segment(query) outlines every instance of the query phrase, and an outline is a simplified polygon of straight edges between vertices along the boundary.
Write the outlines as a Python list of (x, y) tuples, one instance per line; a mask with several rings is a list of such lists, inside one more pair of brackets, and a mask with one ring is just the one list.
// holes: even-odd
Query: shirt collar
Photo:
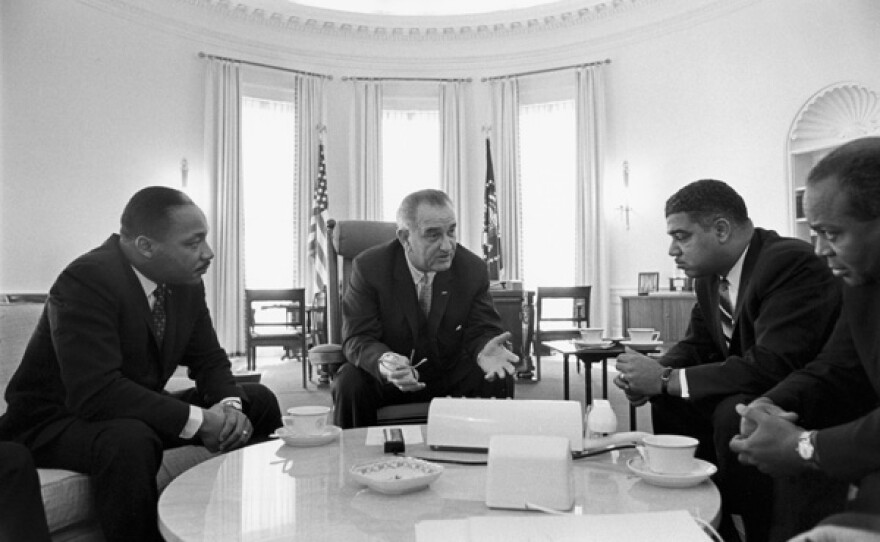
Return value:
[(132, 265), (132, 268), (136, 275), (141, 285), (148, 300), (150, 300), (158, 284), (145, 276)]
[(414, 267), (409, 257), (408, 253), (405, 253), (407, 264), (411, 273), (414, 284), (418, 285), (420, 283), (423, 276), (427, 275), (427, 281), (428, 285), (432, 285), (435, 274), (437, 273), (433, 271), (423, 272)]
[(741, 280), (742, 271), (745, 257), (748, 251), (750, 245), (747, 245), (736, 262), (724, 277), (730, 283), (730, 287), (738, 291)]

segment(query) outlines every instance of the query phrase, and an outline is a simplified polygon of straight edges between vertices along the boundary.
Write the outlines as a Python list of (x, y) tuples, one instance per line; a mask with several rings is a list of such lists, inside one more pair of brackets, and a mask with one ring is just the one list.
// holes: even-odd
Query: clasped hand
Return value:
[(651, 396), (658, 395), (661, 391), (660, 378), (664, 367), (655, 360), (627, 348), (625, 353), (619, 356), (615, 366), (619, 374), (613, 381), (615, 385), (622, 389), (632, 404), (636, 406), (642, 406)]
[(796, 452), (798, 438), (804, 429), (794, 425), (798, 418), (797, 414), (783, 410), (766, 398), (759, 398), (748, 405), (738, 404), (735, 409), (740, 415), (740, 434), (732, 438), (730, 445), (731, 450), (738, 454), (739, 461), (744, 464), (756, 466), (760, 471), (773, 475), (783, 475), (794, 474), (804, 468), (803, 462)]
[(514, 363), (518, 362), (519, 358), (505, 347), (505, 343), (509, 341), (512, 335), (510, 332), (505, 332), (487, 341), (477, 358), (477, 362), (479, 366), (485, 374), (485, 379), (491, 381), (497, 378), (504, 378), (509, 374), (514, 374), (515, 370)]
[(203, 422), (197, 434), (207, 449), (212, 452), (224, 452), (244, 446), (250, 439), (253, 433), (252, 424), (245, 414), (234, 407), (220, 403), (217, 403), (209, 409), (203, 409), (204, 417)]
[(426, 357), (413, 366), (412, 362), (412, 353), (410, 358), (397, 354), (385, 354), (384, 357), (389, 358), (393, 355), (395, 360), (384, 359), (379, 362), (379, 370), (388, 382), (394, 385), (403, 392), (411, 392), (418, 391), (425, 388), (426, 384), (419, 381), (419, 374), (415, 368), (428, 361)]

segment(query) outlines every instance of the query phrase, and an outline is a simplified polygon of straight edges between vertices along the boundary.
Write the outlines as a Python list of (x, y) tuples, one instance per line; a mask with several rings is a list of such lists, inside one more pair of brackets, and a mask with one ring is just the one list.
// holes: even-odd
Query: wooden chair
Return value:
[(303, 388), (307, 388), (306, 362), (308, 334), (305, 304), (305, 290), (301, 288), (264, 290), (260, 289), (245, 289), (247, 366), (249, 370), (256, 370), (256, 351), (257, 347), (273, 346), (285, 348), (286, 356), (298, 357), (302, 363)]
[(545, 341), (569, 338), (575, 338), (579, 336), (579, 328), (589, 326), (589, 317), (591, 286), (573, 286), (569, 287), (537, 287), (535, 328), (534, 355), (536, 363), (536, 379), (541, 380), (541, 355), (544, 348), (542, 344)]

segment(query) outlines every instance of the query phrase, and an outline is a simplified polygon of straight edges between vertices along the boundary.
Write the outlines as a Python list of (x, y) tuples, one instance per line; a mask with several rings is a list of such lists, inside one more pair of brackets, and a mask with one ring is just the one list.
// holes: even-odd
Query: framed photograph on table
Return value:
[(655, 292), (659, 291), (659, 273), (657, 272), (638, 273), (638, 295), (647, 295), (651, 292)]

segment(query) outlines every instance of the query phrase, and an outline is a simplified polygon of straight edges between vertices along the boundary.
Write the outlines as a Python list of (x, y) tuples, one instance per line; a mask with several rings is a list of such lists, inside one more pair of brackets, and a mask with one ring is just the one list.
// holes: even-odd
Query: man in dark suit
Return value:
[[(225, 350), (219, 345), (205, 301), (202, 279), (214, 255), (206, 240), (207, 226), (203, 212), (182, 192), (164, 187), (148, 187), (133, 195), (122, 214), (120, 233), (70, 264), (53, 284), (42, 316), (5, 394), (9, 409), (0, 420), (0, 439), (17, 440), (31, 449), (37, 467), (63, 468), (89, 474), (94, 484), (96, 513), (107, 540), (161, 540), (157, 525), (157, 476), (164, 450), (196, 441), (212, 451), (225, 451), (264, 439), (281, 424), (277, 399), (264, 385), (236, 385)], [(175, 395), (162, 391), (171, 375), (180, 365), (186, 366), (197, 387)]]
[[(754, 469), (740, 465), (728, 448), (729, 439), (738, 432), (739, 418), (733, 406), (758, 396), (815, 356), (832, 330), (839, 308), (839, 290), (824, 263), (812, 253), (810, 244), (752, 226), (743, 199), (723, 181), (702, 180), (686, 185), (666, 202), (667, 232), (672, 238), (669, 252), (678, 267), (695, 280), (696, 302), (686, 336), (657, 361), (633, 352), (618, 357), (616, 382), (636, 405), (651, 397), (653, 432), (691, 435), (701, 440), (696, 455), (719, 466), (716, 481), (721, 491), (726, 515), (741, 514), (749, 542), (768, 539), (772, 506), (772, 480)], [(727, 297), (722, 313), (721, 296)]]
[(397, 239), (365, 251), (354, 260), (350, 282), (342, 303), (344, 353), (349, 363), (343, 365), (334, 383), (335, 424), (344, 428), (376, 425), (377, 409), (386, 405), (428, 401), (437, 396), (501, 397), (510, 395), (510, 380), (517, 357), (503, 346), (511, 335), (504, 331), (488, 291), (489, 283), (486, 265), (479, 257), (456, 243), (456, 216), (449, 197), (439, 190), (421, 190), (404, 198), (397, 215)]
[[(805, 212), (811, 227), (816, 233), (816, 253), (825, 259), (832, 272), (844, 281), (842, 312), (831, 337), (819, 355), (803, 369), (790, 375), (748, 406), (738, 405), (737, 409), (742, 415), (740, 434), (731, 441), (730, 446), (742, 462), (778, 477), (802, 478), (816, 471), (859, 486), (857, 496), (849, 505), (850, 511), (826, 519), (809, 540), (880, 540), (880, 365), (880, 198), (880, 137), (860, 139), (842, 146), (821, 160), (809, 174), (805, 196)], [(834, 537), (835, 525), (840, 538), (823, 538), (822, 530)]]

